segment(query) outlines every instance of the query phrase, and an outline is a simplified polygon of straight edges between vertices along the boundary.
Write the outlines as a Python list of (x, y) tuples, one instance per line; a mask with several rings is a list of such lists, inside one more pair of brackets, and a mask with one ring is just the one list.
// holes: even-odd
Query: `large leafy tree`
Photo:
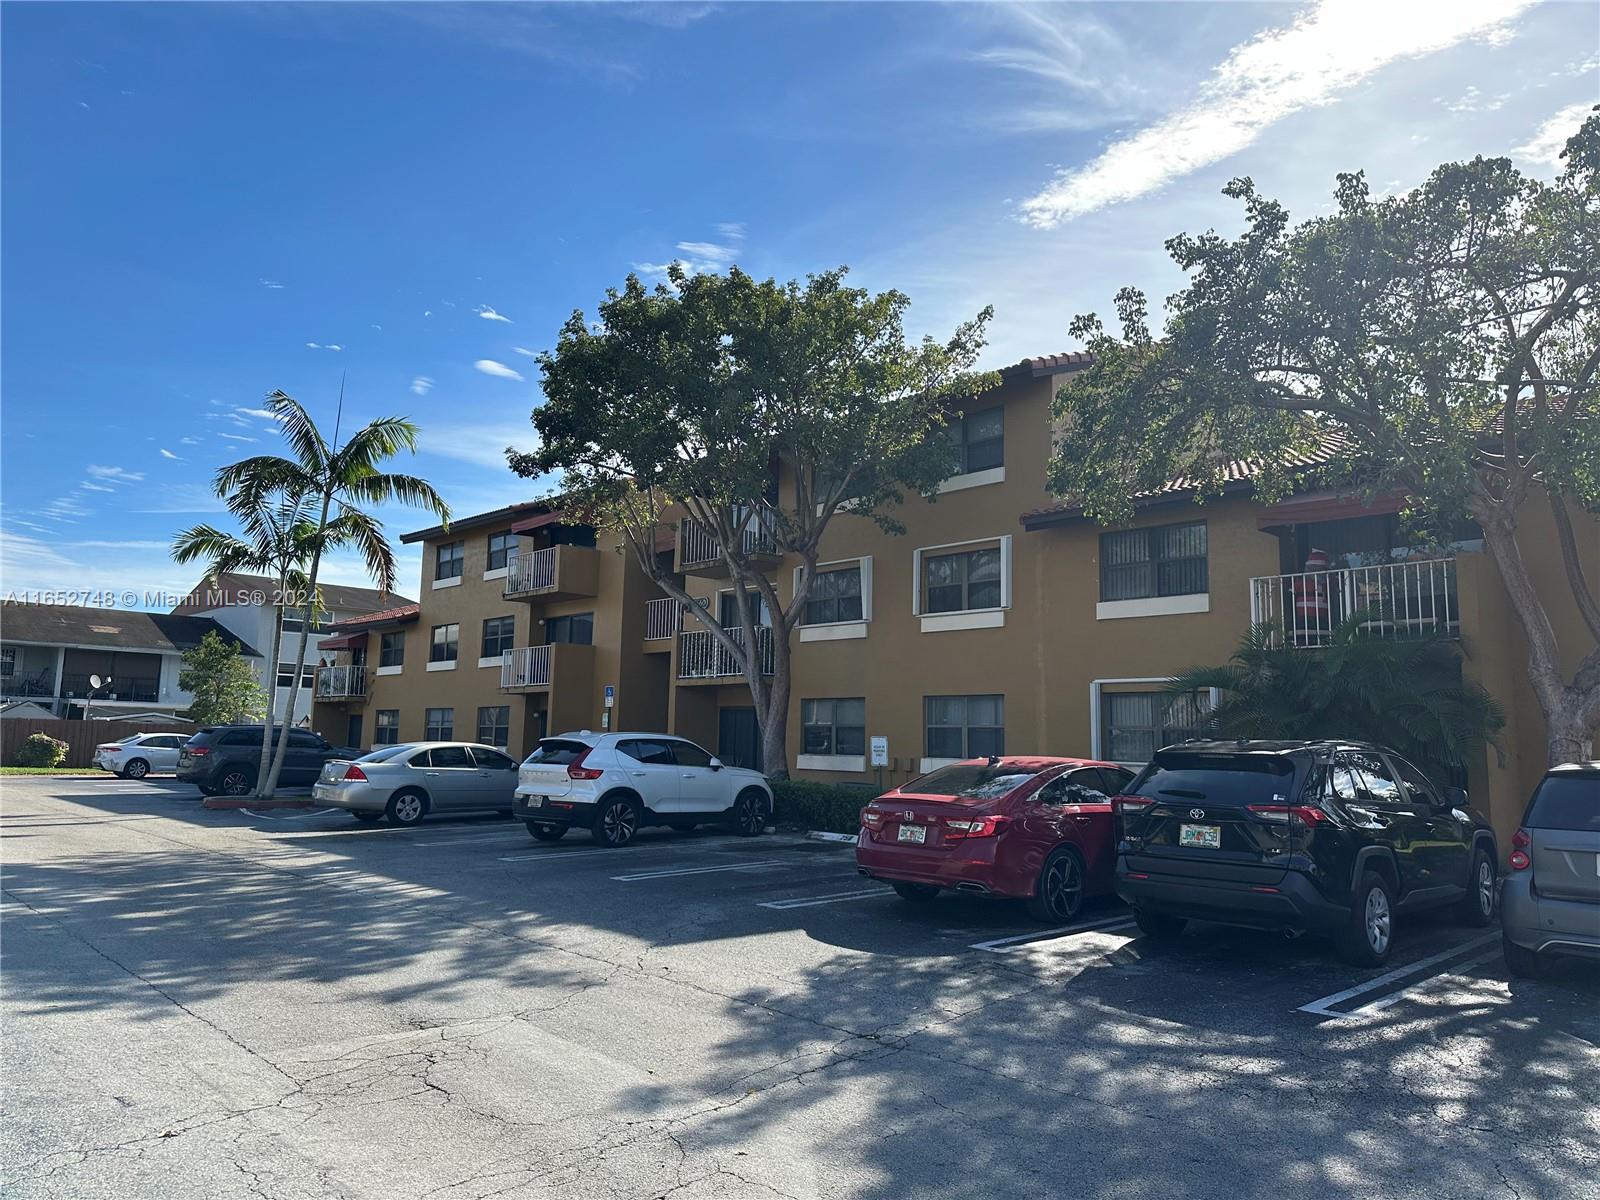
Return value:
[[(274, 414), (291, 456), (257, 455), (218, 469), (213, 485), (235, 513), (254, 511), (286, 497), (306, 506), (310, 519), (307, 535), (309, 551), (301, 609), (302, 630), (312, 630), (318, 608), (317, 589), (322, 561), (327, 551), (344, 545), (358, 550), (372, 579), (381, 591), (392, 591), (396, 582), (395, 554), (380, 522), (365, 506), (396, 502), (425, 509), (447, 523), (450, 509), (431, 484), (418, 477), (379, 469), (399, 452), (416, 450), (417, 426), (403, 416), (374, 419), (340, 444), (338, 415), (331, 440), (323, 434), (303, 405), (280, 390), (268, 395), (265, 406)], [(258, 782), (258, 793), (269, 797), (275, 789), (286, 756), (289, 719), (280, 728), (277, 747), (266, 779)], [(286, 712), (292, 715), (300, 687), (309, 638), (301, 636)]]
[(184, 652), (178, 686), (194, 697), (185, 715), (201, 725), (219, 724), (262, 717), (267, 710), (266, 694), (249, 663), (244, 660), (236, 644), (224, 641), (214, 630), (206, 632), (200, 644)]
[[(675, 268), (669, 283), (648, 288), (631, 275), (601, 303), (594, 325), (577, 311), (562, 329), (557, 347), (539, 359), (546, 402), (532, 412), (541, 447), (530, 454), (509, 453), (513, 469), (530, 478), (560, 472), (564, 505), (621, 534), (641, 568), (708, 630), (749, 682), (762, 737), (764, 769), (775, 778), (787, 775), (785, 736), (791, 689), (790, 640), (812, 590), (823, 533), (842, 511), (895, 533), (894, 509), (908, 491), (930, 496), (953, 469), (954, 449), (938, 435), (955, 405), (996, 381), (973, 370), (990, 312), (986, 309), (944, 341), (907, 339), (903, 323), (907, 296), (846, 287), (842, 268), (788, 283), (757, 280), (735, 268), (724, 275), (689, 275)], [(733, 587), (735, 618), (727, 623), (692, 599), (656, 556), (657, 531), (684, 512), (713, 534)], [(798, 563), (798, 583), (785, 603), (750, 533)], [(757, 633), (763, 604), (771, 619), (771, 675)]]
[[(1600, 721), (1600, 602), (1585, 574), (1581, 549), (1594, 546), (1594, 524), (1579, 510), (1600, 511), (1600, 409), (1595, 384), (1600, 358), (1600, 116), (1590, 116), (1565, 150), (1565, 168), (1552, 185), (1522, 176), (1504, 157), (1445, 164), (1411, 193), (1374, 200), (1361, 174), (1339, 176), (1334, 213), (1293, 226), (1286, 211), (1239, 179), (1226, 192), (1244, 202), (1247, 228), (1238, 238), (1179, 235), (1166, 245), (1192, 282), (1168, 301), (1169, 315), (1159, 337), (1149, 327), (1144, 297), (1134, 288), (1117, 293), (1120, 333), (1108, 332), (1092, 314), (1073, 323), (1095, 359), (1057, 398), (1064, 432), (1052, 464), (1052, 487), (1081, 498), (1088, 515), (1107, 521), (1127, 518), (1132, 495), (1178, 476), (1192, 480), (1202, 495), (1220, 491), (1224, 463), (1244, 457), (1269, 465), (1260, 489), (1269, 500), (1288, 489), (1290, 466), (1336, 438), (1347, 450), (1322, 473), (1329, 483), (1409, 495), (1406, 518), (1425, 531), (1443, 531), (1467, 515), (1478, 522), (1527, 640), (1529, 677), (1545, 716), (1550, 761), (1577, 759)], [(1520, 529), (1532, 504), (1547, 508), (1557, 534), (1568, 596), (1582, 619), (1576, 669), (1565, 674), (1550, 605), (1525, 564)]]

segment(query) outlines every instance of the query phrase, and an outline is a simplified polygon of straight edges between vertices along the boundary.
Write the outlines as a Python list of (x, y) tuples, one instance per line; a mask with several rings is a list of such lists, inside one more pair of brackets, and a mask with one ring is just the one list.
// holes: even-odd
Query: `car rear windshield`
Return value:
[(570, 765), (591, 748), (586, 744), (575, 740), (553, 739), (545, 739), (524, 761), (524, 765), (542, 765), (563, 766)]
[(1037, 770), (1001, 765), (957, 764), (941, 768), (906, 786), (906, 791), (917, 794), (955, 797), (965, 799), (997, 799), (1024, 785), (1038, 774)]
[(400, 755), (407, 753), (413, 748), (409, 745), (395, 745), (384, 747), (361, 756), (354, 761), (370, 763), (380, 763), (388, 761)]
[(1529, 828), (1600, 833), (1600, 774), (1549, 775), (1541, 784), (1531, 803), (1524, 824)]
[(1278, 756), (1241, 755), (1236, 757), (1206, 755), (1160, 754), (1128, 789), (1128, 794), (1159, 800), (1191, 801), (1240, 805), (1283, 802), (1291, 792), (1295, 767), (1291, 759)]

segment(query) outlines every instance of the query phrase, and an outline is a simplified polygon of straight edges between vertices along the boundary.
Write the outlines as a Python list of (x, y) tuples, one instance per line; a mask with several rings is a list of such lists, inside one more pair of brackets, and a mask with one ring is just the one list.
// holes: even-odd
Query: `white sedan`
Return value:
[(189, 739), (187, 734), (148, 733), (131, 735), (118, 741), (97, 745), (93, 760), (95, 767), (115, 773), (125, 779), (138, 779), (152, 773), (175, 773), (180, 748)]

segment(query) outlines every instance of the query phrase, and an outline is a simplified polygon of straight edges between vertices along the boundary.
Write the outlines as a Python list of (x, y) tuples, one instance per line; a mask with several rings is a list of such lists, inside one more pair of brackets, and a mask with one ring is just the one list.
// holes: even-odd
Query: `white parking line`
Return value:
[[(1334, 1010), (1332, 1006), (1373, 991), (1499, 938), (1500, 934), (1496, 932), (1481, 935), (1449, 949), (1385, 973), (1367, 982), (1312, 1001), (1296, 1010), (1326, 1017), (1342, 1017), (1352, 1014)], [(1382, 998), (1391, 1003), (1407, 990), (1402, 988), (1401, 992)], [(1419, 984), (1427, 980), (1418, 980)]]
[(1335, 1015), (1342, 1017), (1371, 1014), (1387, 1008), (1428, 985), (1444, 980), (1463, 981), (1470, 978), (1464, 974), (1469, 969), (1501, 957), (1502, 951), (1497, 948), (1454, 965), (1448, 972), (1430, 976), (1358, 1007), (1346, 1013)]
[(879, 887), (828, 894), (811, 898), (800, 898), (760, 903), (759, 907), (777, 910), (785, 910), (839, 903), (857, 899), (873, 897), (886, 897), (894, 894), (889, 888)]
[(615, 881), (623, 881), (627, 882), (713, 873), (755, 870), (776, 866), (780, 868), (789, 865), (782, 860), (762, 860), (715, 866), (673, 868), (610, 877)]
[(1110, 932), (1131, 926), (1135, 921), (1125, 913), (1105, 916), (1063, 927), (1043, 930), (972, 944), (969, 948), (1002, 954), (1025, 946), (1031, 946), (1086, 932)]

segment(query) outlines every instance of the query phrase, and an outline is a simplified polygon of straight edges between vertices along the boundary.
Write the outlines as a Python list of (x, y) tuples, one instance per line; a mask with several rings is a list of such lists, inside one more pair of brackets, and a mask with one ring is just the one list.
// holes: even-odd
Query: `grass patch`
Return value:
[(81, 776), (90, 776), (104, 773), (91, 768), (63, 767), (42, 767), (0, 766), (0, 776), (72, 775)]
[(859, 810), (878, 794), (877, 789), (799, 780), (784, 780), (771, 783), (774, 796), (774, 819), (777, 824), (809, 830), (853, 834), (859, 830)]

